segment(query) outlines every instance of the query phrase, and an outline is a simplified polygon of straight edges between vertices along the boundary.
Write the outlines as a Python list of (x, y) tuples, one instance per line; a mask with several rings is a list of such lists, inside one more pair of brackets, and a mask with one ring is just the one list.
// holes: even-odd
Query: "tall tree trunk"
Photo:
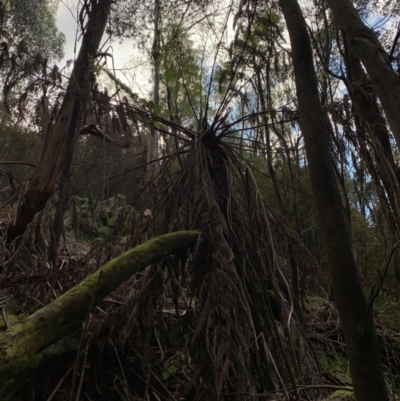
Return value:
[(344, 37), (344, 43), (346, 51), (345, 58), (347, 77), (351, 86), (349, 92), (353, 95), (353, 99), (356, 103), (360, 116), (368, 126), (372, 137), (371, 140), (378, 140), (384, 152), (394, 171), (398, 170), (395, 164), (391, 146), (389, 133), (386, 126), (386, 122), (379, 108), (376, 96), (368, 76), (365, 72), (358, 57), (357, 57), (353, 47), (345, 34)]
[(379, 353), (372, 313), (363, 291), (360, 274), (352, 250), (349, 230), (346, 220), (340, 195), (336, 181), (329, 146), (328, 130), (320, 102), (311, 46), (305, 21), (296, 0), (279, 0), (280, 5), (284, 14), (291, 42), (293, 63), (300, 115), (310, 173), (313, 195), (327, 256), (337, 306), (341, 319), (356, 399), (361, 401), (384, 401), (388, 399)]
[(373, 86), (379, 98), (398, 146), (400, 149), (400, 82), (391, 65), (389, 57), (383, 48), (372, 30), (365, 25), (358, 14), (354, 6), (350, 0), (327, 0), (333, 14), (336, 23), (344, 32), (358, 58), (363, 62)]
[(49, 127), (41, 158), (28, 184), (22, 199), (22, 203), (15, 222), (10, 228), (9, 234), (10, 240), (23, 234), (35, 215), (44, 208), (48, 200), (53, 194), (56, 181), (67, 155), (68, 149), (72, 152), (73, 139), (77, 126), (81, 101), (87, 87), (90, 69), (90, 60), (95, 58), (108, 20), (112, 0), (91, 0), (92, 7), (89, 13), (89, 19), (86, 30), (83, 36), (82, 44), (71, 75), (61, 107), (54, 124)]
[[(272, 182), (274, 191), (278, 204), (280, 211), (284, 217), (287, 213), (287, 212), (282, 200), (281, 194), (277, 183), (275, 170), (273, 166), (273, 159), (271, 141), (268, 123), (268, 118), (266, 113), (267, 109), (262, 86), (262, 82), (260, 69), (257, 65), (256, 57), (253, 54), (253, 63), (255, 67), (255, 74), (257, 82), (257, 86), (262, 114), (261, 113), (261, 117), (264, 128), (266, 148), (266, 159), (267, 163), (268, 171), (271, 177)], [(269, 79), (269, 66), (266, 66), (268, 75), (267, 79)]]
[[(159, 104), (160, 71), (161, 64), (160, 53), (160, 30), (159, 26), (160, 18), (160, 0), (155, 0), (155, 14), (153, 46), (152, 50), (152, 54), (154, 65), (154, 76), (153, 99), (153, 113), (158, 113), (157, 108)], [(148, 145), (148, 155), (147, 162), (149, 163), (147, 169), (147, 178), (150, 179), (154, 176), (155, 169), (155, 165), (151, 162), (156, 159), (158, 144), (158, 135), (153, 123), (152, 122), (150, 135)]]
[(386, 175), (385, 184), (385, 188), (390, 197), (394, 192), (396, 201), (392, 203), (394, 208), (394, 212), (398, 215), (399, 211), (400, 200), (399, 169), (395, 162), (390, 141), (390, 136), (386, 126), (386, 122), (379, 108), (377, 99), (369, 79), (356, 55), (352, 46), (353, 45), (344, 37), (346, 52), (345, 57), (347, 76), (348, 79), (346, 83), (357, 113), (370, 137), (371, 142), (377, 159)]
[[(344, 40), (346, 52), (345, 56), (346, 68), (348, 78), (347, 85), (353, 101), (358, 117), (358, 130), (364, 128), (368, 132), (375, 155), (375, 162), (378, 166), (377, 170), (380, 176), (380, 180), (376, 180), (378, 186), (382, 183), (385, 191), (378, 191), (382, 209), (387, 208), (384, 214), (391, 232), (393, 244), (397, 243), (400, 235), (400, 178), (399, 169), (395, 161), (390, 142), (390, 135), (386, 125), (386, 121), (380, 110), (377, 99), (369, 79), (362, 66), (360, 61), (356, 55), (351, 44), (344, 34)], [(396, 283), (400, 288), (400, 266), (395, 262), (393, 266), (395, 273)], [(360, 134), (358, 140), (365, 155), (369, 151), (363, 143), (365, 139)], [(372, 177), (375, 175), (371, 170), (376, 168), (370, 161), (367, 166)]]

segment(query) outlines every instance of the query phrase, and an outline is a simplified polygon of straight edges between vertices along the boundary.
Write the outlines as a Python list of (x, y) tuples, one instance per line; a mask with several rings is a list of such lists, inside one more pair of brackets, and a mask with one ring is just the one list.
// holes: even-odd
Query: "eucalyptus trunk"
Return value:
[[(384, 190), (378, 191), (381, 206), (391, 232), (393, 244), (397, 243), (400, 233), (400, 179), (399, 169), (395, 161), (390, 140), (390, 135), (386, 125), (386, 121), (380, 110), (377, 98), (370, 81), (353, 49), (351, 44), (345, 37), (346, 52), (345, 56), (347, 76), (347, 86), (357, 113), (356, 118), (356, 124), (358, 135), (358, 140), (361, 150), (364, 154), (370, 174), (378, 186), (383, 185)], [(365, 144), (365, 134), (358, 132), (364, 129), (368, 133), (375, 155), (375, 162), (376, 166), (373, 165), (369, 152)], [(400, 287), (400, 266), (395, 262), (393, 265), (395, 273), (396, 282)], [(373, 168), (377, 172), (372, 172)], [(378, 173), (380, 177), (376, 177)]]
[[(152, 56), (154, 64), (154, 76), (153, 99), (153, 113), (157, 114), (158, 112), (157, 108), (159, 104), (160, 72), (161, 63), (160, 54), (160, 30), (159, 26), (160, 20), (160, 0), (155, 0), (155, 8), (154, 12), (155, 14), (153, 46), (152, 51)], [(149, 163), (147, 169), (147, 178), (150, 179), (154, 176), (155, 168), (154, 162), (156, 158), (157, 154), (158, 144), (158, 136), (153, 122), (151, 126), (151, 130), (148, 145), (148, 155), (147, 162)]]
[(352, 251), (350, 234), (334, 172), (333, 163), (329, 148), (329, 140), (328, 129), (320, 102), (311, 46), (306, 24), (297, 0), (279, 0), (280, 5), (284, 14), (290, 38), (292, 50), (292, 57), (302, 130), (304, 137), (313, 195), (328, 262), (336, 303), (342, 324), (356, 399), (360, 401), (384, 401), (388, 399), (379, 353), (372, 313), (364, 293), (358, 267)]
[(400, 147), (400, 82), (391, 65), (390, 58), (383, 48), (373, 31), (364, 24), (357, 12), (353, 4), (350, 0), (327, 0), (336, 23), (345, 34), (355, 53), (362, 62), (367, 71), (372, 84), (381, 102), (398, 147)]
[(11, 240), (24, 233), (28, 225), (33, 219), (35, 214), (43, 210), (49, 198), (53, 195), (56, 182), (68, 153), (73, 151), (74, 137), (77, 126), (82, 98), (87, 90), (87, 84), (89, 77), (91, 60), (95, 59), (108, 19), (113, 0), (103, 0), (95, 1), (91, 0), (92, 7), (89, 12), (89, 19), (86, 30), (83, 36), (81, 47), (73, 68), (60, 109), (53, 124), (49, 125), (41, 157), (23, 195), (21, 205), (15, 223), (10, 227), (9, 236)]

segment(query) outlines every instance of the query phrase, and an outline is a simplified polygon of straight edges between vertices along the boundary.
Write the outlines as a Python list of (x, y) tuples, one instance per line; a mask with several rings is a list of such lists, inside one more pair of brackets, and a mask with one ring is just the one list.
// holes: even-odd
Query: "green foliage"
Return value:
[(110, 228), (106, 225), (104, 225), (100, 227), (99, 228), (97, 231), (98, 236), (100, 236), (100, 238), (105, 239), (109, 236), (110, 230)]
[(88, 206), (88, 202), (89, 202), (87, 197), (82, 197), (76, 196), (75, 199), (76, 204), (80, 207), (86, 207)]
[[(11, 123), (8, 117), (0, 112), (0, 161), (9, 161), (26, 162), (35, 164), (41, 148), (41, 138), (35, 133), (26, 128), (18, 127)], [(13, 164), (11, 165), (0, 165), (0, 169), (12, 171), (13, 175), (20, 181), (24, 181), (28, 179), (32, 171), (33, 167), (25, 164)], [(8, 176), (0, 172), (0, 189), (9, 184), (8, 183)]]
[(269, 9), (256, 15), (255, 20), (251, 27), (251, 32), (244, 32), (242, 40), (243, 40), (242, 45), (246, 44), (247, 49), (252, 49), (249, 51), (256, 52), (259, 48), (259, 53), (266, 50), (267, 42), (270, 40), (274, 40), (277, 34), (282, 27), (281, 18), (275, 11)]
[(171, 110), (167, 113), (172, 113), (181, 121), (190, 125), (190, 121), (193, 121), (193, 108), (198, 115), (202, 96), (202, 89), (201, 77), (200, 58), (187, 31), (177, 24), (172, 22), (166, 26), (161, 35), (161, 68), (162, 80), (170, 97), (170, 104)]
[(218, 66), (217, 66), (214, 77), (214, 81), (216, 84), (217, 93), (223, 95), (225, 94), (227, 90), (233, 74), (232, 68), (232, 64), (229, 62), (225, 62)]
[(65, 212), (65, 225), (67, 230), (76, 232), (74, 233), (83, 239), (91, 241), (98, 239), (104, 240), (110, 238), (111, 234), (115, 236), (114, 228), (118, 230), (118, 236), (121, 237), (127, 235), (130, 229), (130, 216), (134, 210), (131, 206), (127, 205), (125, 195), (118, 194), (102, 202), (95, 203), (87, 197), (83, 197), (75, 196), (70, 202), (70, 209)]
[(47, 0), (12, 0), (7, 10), (8, 18), (6, 21), (6, 29), (15, 34), (25, 41), (29, 52), (34, 55), (38, 53), (50, 60), (60, 60), (63, 56), (63, 48), (65, 41), (65, 35), (57, 30), (55, 17), (56, 7), (54, 2)]
[(357, 257), (364, 276), (369, 282), (374, 283), (378, 277), (376, 271), (384, 267), (385, 263), (385, 246), (381, 239), (377, 234), (375, 225), (371, 224), (357, 209), (352, 209), (351, 216), (352, 237), (357, 251)]
[(19, 160), (36, 162), (36, 158), (41, 146), (41, 140), (36, 134), (27, 130), (10, 125), (0, 126), (0, 158), (3, 160)]
[[(376, 318), (380, 323), (395, 330), (400, 331), (400, 313), (397, 312), (399, 308), (399, 303), (398, 296), (393, 295), (389, 294), (385, 291), (382, 291), (379, 296), (376, 300), (374, 304), (374, 310)], [(400, 353), (400, 351), (400, 340), (398, 349)]]

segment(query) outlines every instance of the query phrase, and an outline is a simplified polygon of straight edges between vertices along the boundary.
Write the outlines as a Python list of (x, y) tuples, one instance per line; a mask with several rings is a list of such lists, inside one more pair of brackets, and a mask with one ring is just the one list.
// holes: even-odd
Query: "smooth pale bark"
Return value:
[(327, 0), (336, 23), (346, 36), (358, 58), (361, 60), (367, 71), (372, 84), (380, 100), (399, 149), (400, 147), (400, 82), (391, 65), (389, 57), (378, 40), (373, 31), (364, 24), (357, 12), (353, 4), (350, 0)]
[(337, 306), (342, 324), (356, 399), (361, 401), (384, 401), (388, 400), (379, 353), (372, 312), (368, 307), (357, 265), (352, 250), (349, 229), (346, 221), (339, 191), (335, 178), (332, 159), (329, 149), (329, 141), (328, 130), (319, 98), (318, 87), (313, 60), (311, 45), (305, 21), (296, 0), (279, 0), (280, 5), (284, 14), (290, 38), (292, 50), (292, 57), (302, 130), (304, 137), (314, 200), (325, 248)]
[(96, 306), (105, 296), (109, 294), (135, 273), (142, 270), (147, 266), (158, 261), (165, 256), (182, 251), (195, 244), (200, 233), (194, 230), (170, 233), (153, 239), (130, 250), (106, 264), (79, 284), (68, 291), (51, 303), (27, 318), (24, 322), (17, 324), (0, 336), (0, 399), (14, 390), (23, 382), (24, 375), (32, 369), (40, 365), (42, 361), (58, 352), (65, 344), (59, 343), (66, 337), (81, 329), (91, 305)]
[[(154, 64), (154, 76), (153, 99), (153, 113), (157, 114), (158, 112), (157, 108), (159, 105), (160, 71), (161, 64), (160, 51), (160, 31), (159, 27), (160, 19), (160, 0), (155, 0), (155, 5), (154, 14), (155, 14), (153, 46), (152, 51), (152, 56)], [(151, 130), (148, 145), (148, 153), (147, 162), (149, 163), (147, 167), (147, 179), (153, 179), (156, 168), (155, 163), (151, 163), (156, 159), (158, 147), (158, 135), (153, 122), (151, 125)]]
[(9, 228), (9, 238), (13, 239), (24, 233), (28, 225), (33, 219), (35, 214), (43, 210), (47, 202), (54, 192), (55, 184), (67, 155), (67, 151), (73, 146), (73, 139), (77, 126), (81, 101), (81, 97), (85, 95), (90, 71), (90, 60), (95, 58), (107, 23), (113, 0), (100, 0), (92, 8), (86, 30), (83, 36), (82, 44), (71, 75), (59, 112), (53, 125), (49, 126), (48, 133), (40, 160), (32, 176), (22, 197), (22, 202), (15, 223)]

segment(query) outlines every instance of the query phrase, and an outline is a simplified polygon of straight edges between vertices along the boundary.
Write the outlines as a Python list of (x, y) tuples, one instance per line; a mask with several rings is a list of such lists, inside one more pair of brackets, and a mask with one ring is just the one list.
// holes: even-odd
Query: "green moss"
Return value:
[(349, 369), (349, 363), (346, 355), (340, 352), (332, 352), (329, 350), (324, 351), (320, 348), (319, 358), (323, 372), (324, 372), (334, 377), (339, 380), (346, 385), (352, 385), (352, 381)]
[(320, 308), (324, 306), (328, 303), (329, 303), (327, 300), (319, 296), (307, 296), (306, 299), (307, 304), (312, 308)]
[(174, 365), (170, 365), (162, 372), (162, 376), (164, 380), (168, 380), (169, 378), (170, 377), (175, 374), (179, 371), (179, 369), (178, 367)]
[(318, 316), (319, 320), (325, 321), (331, 317), (332, 313), (336, 313), (333, 303), (324, 298), (317, 296), (306, 296), (306, 303), (308, 308), (312, 313)]
[[(59, 352), (59, 348), (52, 348), (53, 345), (61, 341), (70, 334), (79, 331), (87, 315), (88, 307), (93, 301), (96, 306), (102, 299), (135, 273), (142, 270), (147, 266), (172, 253), (185, 251), (189, 247), (195, 244), (200, 232), (195, 230), (170, 233), (150, 240), (126, 252), (107, 263), (100, 269), (50, 303), (31, 315), (23, 322), (15, 325), (0, 336), (0, 389), (9, 382), (9, 378), (18, 378), (30, 369), (36, 368), (45, 358), (50, 357)], [(0, 393), (0, 399), (3, 399)]]
[(338, 390), (334, 392), (330, 395), (331, 400), (332, 399), (335, 399), (343, 401), (356, 401), (355, 395), (354, 395), (353, 391), (345, 390)]
[[(21, 322), (24, 319), (14, 314), (7, 314), (7, 318), (10, 325), (12, 326), (16, 324)], [(0, 320), (0, 332), (6, 331), (7, 330), (7, 326), (5, 322), (3, 317), (1, 317)]]

